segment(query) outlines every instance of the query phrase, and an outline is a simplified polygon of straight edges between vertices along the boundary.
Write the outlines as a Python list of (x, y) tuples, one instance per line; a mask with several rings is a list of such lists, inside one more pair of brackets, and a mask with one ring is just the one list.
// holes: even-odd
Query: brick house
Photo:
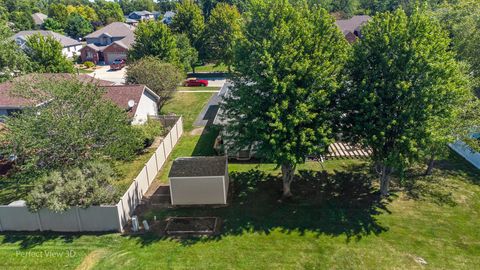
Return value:
[(85, 37), (87, 44), (85, 47), (80, 50), (82, 62), (89, 61), (93, 62), (96, 64), (110, 64), (117, 59), (126, 59), (128, 50), (134, 42), (134, 26), (119, 22), (114, 22), (90, 34)]

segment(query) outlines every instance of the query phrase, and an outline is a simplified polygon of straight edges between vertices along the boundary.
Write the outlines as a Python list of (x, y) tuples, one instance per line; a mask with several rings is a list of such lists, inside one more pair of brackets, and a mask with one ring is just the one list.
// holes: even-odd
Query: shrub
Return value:
[(95, 64), (93, 62), (89, 61), (86, 61), (82, 64), (87, 68), (91, 68), (95, 67)]
[(162, 134), (164, 129), (163, 128), (162, 124), (158, 121), (149, 119), (144, 125), (136, 126), (135, 126), (139, 131), (141, 135), (140, 135), (144, 142), (145, 147), (147, 147), (151, 145), (157, 136), (163, 135)]
[[(8, 117), (5, 123), (8, 131), (0, 143), (5, 143), (5, 152), (17, 156), (17, 167), (21, 173), (43, 174), (42, 173), (81, 165), (93, 160), (104, 159), (119, 159), (124, 160), (133, 158), (144, 146), (137, 130), (130, 125), (127, 113), (109, 100), (104, 99), (105, 89), (93, 84), (73, 80), (51, 79), (47, 81), (40, 77), (16, 86), (19, 95), (40, 102), (45, 101), (47, 95), (50, 99), (47, 106), (41, 106), (25, 108), (22, 112), (14, 117)], [(23, 177), (27, 181), (33, 177)]]
[(27, 205), (31, 211), (37, 211), (44, 207), (56, 212), (62, 212), (73, 206), (88, 207), (93, 205), (97, 205), (109, 203), (115, 203), (117, 191), (111, 184), (115, 175), (113, 170), (108, 164), (94, 162), (85, 164), (82, 168), (76, 167), (61, 171), (53, 171), (44, 176), (36, 183), (32, 192), (27, 198)]

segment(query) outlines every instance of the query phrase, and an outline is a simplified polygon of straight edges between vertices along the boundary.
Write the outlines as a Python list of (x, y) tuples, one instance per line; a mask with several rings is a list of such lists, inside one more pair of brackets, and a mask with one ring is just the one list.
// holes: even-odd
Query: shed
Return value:
[(172, 165), (169, 176), (171, 201), (172, 205), (195, 205), (218, 204), (226, 204), (229, 185), (228, 168), (228, 162), (226, 156), (214, 156), (210, 157), (184, 157), (175, 159)]

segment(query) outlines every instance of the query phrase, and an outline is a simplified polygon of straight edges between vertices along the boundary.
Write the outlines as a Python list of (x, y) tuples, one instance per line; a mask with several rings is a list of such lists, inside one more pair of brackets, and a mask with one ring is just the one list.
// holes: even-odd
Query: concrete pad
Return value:
[(126, 67), (120, 70), (112, 71), (109, 66), (100, 66), (93, 72), (88, 74), (88, 75), (93, 77), (99, 79), (110, 81), (115, 83), (116, 84), (125, 84)]

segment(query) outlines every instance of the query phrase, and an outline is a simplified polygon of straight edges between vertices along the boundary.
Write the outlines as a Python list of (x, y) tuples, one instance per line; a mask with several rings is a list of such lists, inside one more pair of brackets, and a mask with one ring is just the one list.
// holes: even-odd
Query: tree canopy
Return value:
[(63, 47), (58, 40), (51, 36), (44, 36), (40, 34), (35, 34), (27, 37), (26, 48), (26, 53), (30, 59), (34, 66), (34, 68), (37, 72), (46, 73), (72, 73), (74, 70), (72, 61), (68, 60), (62, 52)]
[(339, 113), (333, 103), (333, 97), (338, 88), (348, 51), (347, 42), (327, 11), (316, 6), (312, 7), (302, 4), (293, 5), (287, 0), (276, 1), (272, 0), (255, 0), (250, 7), (244, 34), (246, 38), (239, 41), (234, 60), (234, 85), (223, 107), (229, 123), (226, 136), (234, 142), (237, 150), (254, 144), (256, 153), (266, 160), (273, 162), (282, 168), (284, 187), (284, 196), (291, 196), (290, 185), (296, 165), (305, 162), (307, 156), (325, 152), (329, 144), (333, 141), (332, 124)]
[(185, 0), (176, 5), (176, 15), (173, 17), (171, 25), (172, 30), (176, 33), (185, 33), (196, 50), (200, 51), (202, 45), (201, 43), (201, 39), (205, 26), (204, 20), (201, 9), (199, 7), (193, 0)]
[(79, 14), (74, 13), (69, 16), (69, 17), (66, 22), (65, 33), (66, 31), (67, 35), (73, 38), (77, 39), (82, 38), (93, 31), (93, 28), (90, 22)]
[(21, 75), (27, 73), (31, 71), (31, 62), (27, 56), (16, 43), (15, 41), (11, 39), (12, 33), (8, 26), (6, 22), (0, 20), (0, 82), (3, 82), (15, 76)]
[(126, 82), (129, 84), (144, 84), (160, 96), (159, 109), (171, 99), (176, 90), (178, 85), (185, 77), (184, 73), (176, 66), (169, 63), (162, 62), (158, 57), (147, 56), (129, 65), (126, 74)]
[(33, 181), (36, 177), (28, 177), (34, 175), (40, 175), (45, 172), (83, 165), (89, 161), (107, 159), (131, 159), (143, 146), (142, 138), (130, 124), (126, 112), (110, 101), (104, 98), (105, 89), (92, 83), (85, 83), (74, 79), (67, 79), (60, 77), (45, 77), (41, 75), (27, 75), (30, 79), (18, 81), (12, 92), (15, 95), (26, 98), (32, 101), (32, 105), (48, 102), (42, 106), (34, 106), (28, 107), (14, 117), (8, 117), (5, 123), (7, 131), (4, 137), (2, 153), (16, 156), (17, 169), (19, 173), (15, 175), (26, 181)]
[(146, 56), (153, 56), (167, 62), (178, 64), (179, 59), (175, 35), (171, 31), (166, 25), (158, 21), (146, 21), (139, 24), (135, 31), (135, 42), (128, 53), (128, 60), (137, 60)]
[(242, 18), (236, 7), (223, 3), (219, 3), (212, 11), (208, 21), (204, 35), (203, 45), (204, 55), (204, 59), (206, 59), (210, 62), (217, 63), (223, 63), (229, 66), (233, 63), (233, 52), (236, 39), (237, 40), (241, 37), (242, 31)]
[(399, 171), (418, 158), (422, 148), (432, 135), (429, 125), (433, 119), (446, 121), (451, 115), (451, 109), (465, 89), (465, 80), (450, 48), (450, 40), (446, 32), (433, 20), (420, 11), (416, 11), (409, 18), (402, 9), (377, 15), (362, 29), (362, 38), (354, 46), (353, 56), (349, 64), (350, 82), (346, 87), (347, 94), (341, 99), (345, 101), (345, 126), (344, 135), (352, 141), (371, 148), (373, 152), (372, 158), (379, 167), (381, 178), (381, 195), (387, 195), (389, 188), (389, 176), (395, 170)]

